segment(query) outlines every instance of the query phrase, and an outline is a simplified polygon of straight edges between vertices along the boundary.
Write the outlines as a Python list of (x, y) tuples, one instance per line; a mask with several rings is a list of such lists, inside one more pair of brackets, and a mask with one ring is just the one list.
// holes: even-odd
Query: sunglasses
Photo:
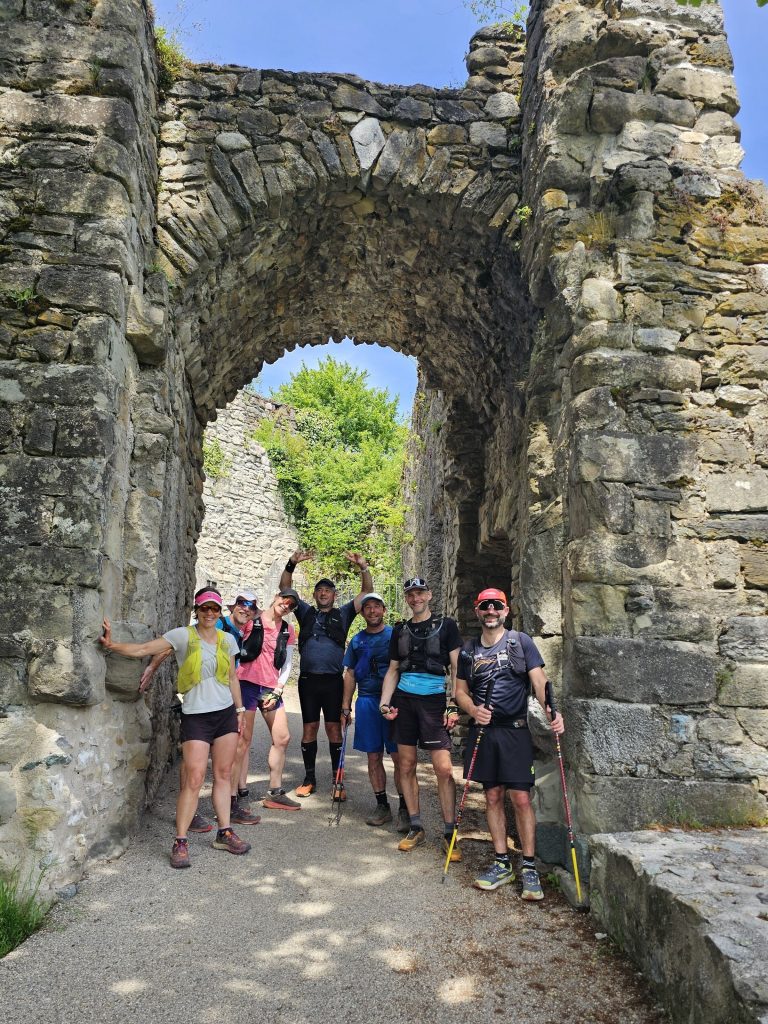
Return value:
[(422, 578), (416, 577), (405, 580), (404, 585), (404, 591), (415, 589), (422, 589), (427, 590), (428, 588), (426, 581)]
[(503, 602), (499, 600), (491, 599), (483, 601), (477, 606), (479, 610), (483, 611), (492, 610), (503, 610), (505, 606)]
[(220, 613), (221, 609), (218, 605), (212, 604), (204, 604), (198, 608), (198, 612), (213, 612)]
[(238, 598), (235, 603), (237, 607), (238, 606), (253, 610), (257, 608), (257, 603), (253, 601), (247, 600), (242, 598)]

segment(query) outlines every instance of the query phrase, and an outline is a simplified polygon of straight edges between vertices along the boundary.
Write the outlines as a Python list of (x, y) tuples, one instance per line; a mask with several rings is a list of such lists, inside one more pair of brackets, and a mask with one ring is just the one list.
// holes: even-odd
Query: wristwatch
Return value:
[(349, 717), (351, 714), (351, 708), (342, 708), (341, 710), (341, 714), (345, 717)]
[(246, 712), (246, 708), (243, 706), (235, 709), (237, 714)]

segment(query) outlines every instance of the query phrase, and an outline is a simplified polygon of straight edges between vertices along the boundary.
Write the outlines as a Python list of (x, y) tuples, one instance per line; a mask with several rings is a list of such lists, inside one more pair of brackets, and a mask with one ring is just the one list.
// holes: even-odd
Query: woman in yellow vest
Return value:
[(215, 628), (222, 609), (222, 597), (213, 587), (205, 587), (195, 593), (194, 604), (197, 625), (176, 628), (147, 643), (119, 643), (112, 640), (110, 622), (104, 618), (104, 635), (98, 639), (107, 652), (138, 659), (174, 650), (179, 669), (177, 687), (183, 696), (182, 717), (182, 750), (185, 782), (179, 793), (176, 812), (176, 835), (170, 859), (173, 868), (189, 868), (188, 829), (197, 808), (199, 793), (204, 781), (210, 751), (213, 773), (212, 801), (219, 825), (213, 847), (235, 854), (246, 854), (251, 845), (241, 840), (230, 827), (230, 778), (244, 715), (240, 686), (235, 670), (235, 656), (238, 652), (237, 642), (230, 633)]

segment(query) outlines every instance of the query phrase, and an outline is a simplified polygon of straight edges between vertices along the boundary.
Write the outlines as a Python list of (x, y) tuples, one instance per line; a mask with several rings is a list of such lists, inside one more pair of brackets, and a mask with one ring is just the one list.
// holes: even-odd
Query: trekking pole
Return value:
[[(566, 819), (568, 839), (570, 848), (578, 902), (582, 904), (582, 896), (575, 844), (570, 805), (568, 796), (562, 752), (558, 734), (553, 734), (554, 736), (558, 760)], [(553, 718), (557, 712), (554, 699), (552, 684), (547, 680), (545, 691), (545, 700), (550, 709)]]
[(339, 754), (339, 761), (335, 776), (333, 790), (331, 812), (328, 823), (330, 825), (334, 824), (339, 826), (343, 810), (344, 801), (340, 800), (343, 789), (346, 745), (349, 723), (348, 718), (343, 731), (341, 748)]
[[(481, 726), (478, 731), (462, 795), (457, 813), (453, 832), (446, 857), (443, 873), (442, 882), (444, 883), (448, 870), (452, 853), (457, 839), (459, 825), (461, 821), (468, 792), (477, 757), (478, 751), (486, 726)], [(484, 707), (489, 708), (496, 679), (491, 679), (488, 686)]]

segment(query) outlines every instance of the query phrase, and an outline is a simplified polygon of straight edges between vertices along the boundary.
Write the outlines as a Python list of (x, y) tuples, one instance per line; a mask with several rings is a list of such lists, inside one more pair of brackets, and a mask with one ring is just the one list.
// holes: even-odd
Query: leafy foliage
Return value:
[(203, 441), (203, 467), (207, 478), (217, 480), (228, 477), (231, 466), (231, 459), (227, 457), (218, 439), (214, 437), (210, 439), (206, 438)]
[(525, 28), (530, 6), (526, 3), (503, 0), (463, 0), (464, 6), (470, 11), (480, 24), (496, 23), (510, 33), (518, 29)]
[(298, 530), (302, 546), (315, 551), (318, 571), (344, 579), (352, 579), (343, 551), (356, 550), (364, 552), (378, 580), (400, 578), (405, 509), (401, 494), (401, 481), (408, 430), (398, 419), (396, 400), (368, 383), (368, 374), (329, 356), (315, 369), (303, 367), (270, 396), (274, 401), (291, 405), (296, 411), (296, 432), (292, 431), (281, 416), (261, 423), (254, 436), (269, 454), (288, 513)]
[(155, 42), (155, 47), (158, 59), (158, 86), (161, 91), (167, 91), (182, 74), (187, 63), (187, 58), (183, 51), (177, 35), (160, 26), (154, 28)]

